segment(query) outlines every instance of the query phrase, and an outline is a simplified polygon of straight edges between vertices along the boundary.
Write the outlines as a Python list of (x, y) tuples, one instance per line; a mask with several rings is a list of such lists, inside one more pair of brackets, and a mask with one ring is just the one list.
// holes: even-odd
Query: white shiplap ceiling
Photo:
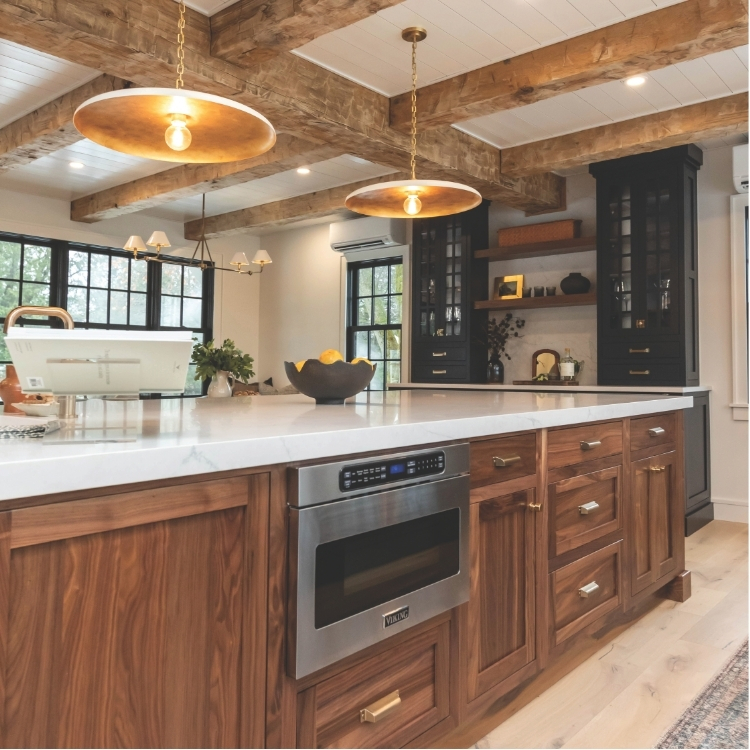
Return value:
[(87, 82), (101, 74), (97, 71), (74, 63), (68, 62), (44, 53), (35, 51), (9, 41), (0, 39), (0, 128), (9, 123)]
[(721, 97), (748, 90), (748, 46), (712, 54), (702, 58), (665, 67), (647, 74), (645, 83), (638, 87), (627, 86), (621, 81), (612, 81), (575, 92), (562, 94), (539, 102), (473, 119), (454, 126), (463, 131), (500, 148), (518, 145)]
[(685, 0), (406, 0), (401, 3), (347, 27), (327, 34), (294, 50), (296, 54), (387, 96), (391, 96), (408, 91), (411, 85), (410, 46), (401, 39), (401, 30), (413, 25), (425, 27), (429, 35), (418, 47), (419, 86), (426, 85), (633, 17)]
[[(228, 188), (208, 193), (206, 197), (206, 214), (212, 215), (277, 201), (392, 173), (393, 169), (370, 163), (352, 155), (343, 155), (318, 163), (309, 165), (310, 174), (302, 175), (293, 170)], [(150, 213), (175, 221), (185, 221), (201, 216), (201, 196), (194, 196), (151, 209)]]

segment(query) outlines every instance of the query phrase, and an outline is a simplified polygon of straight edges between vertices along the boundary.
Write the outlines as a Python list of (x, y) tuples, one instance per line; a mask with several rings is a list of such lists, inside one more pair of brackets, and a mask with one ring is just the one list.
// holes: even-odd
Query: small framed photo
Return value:
[(523, 275), (495, 277), (494, 281), (494, 291), (493, 300), (522, 298), (523, 279)]

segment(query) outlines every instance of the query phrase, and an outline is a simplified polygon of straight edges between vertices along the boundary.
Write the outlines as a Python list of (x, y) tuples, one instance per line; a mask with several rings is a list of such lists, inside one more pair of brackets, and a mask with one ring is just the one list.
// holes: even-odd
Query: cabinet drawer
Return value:
[(617, 542), (559, 569), (551, 574), (552, 623), (554, 644), (558, 645), (591, 623), (620, 606), (621, 598), (621, 542)]
[(676, 417), (674, 413), (631, 419), (631, 432), (630, 443), (631, 451), (637, 451), (649, 448), (656, 448), (658, 453), (658, 447), (676, 442)]
[(536, 470), (536, 432), (475, 442), (471, 442), (471, 454), (470, 471), (471, 487), (477, 487), (535, 474)]
[(442, 382), (465, 381), (468, 379), (468, 366), (463, 364), (459, 365), (436, 362), (434, 364), (414, 363), (412, 369), (412, 379), (416, 382)]
[(661, 360), (663, 361), (633, 362), (600, 362), (599, 377), (600, 385), (684, 385), (685, 376), (683, 364), (675, 360)]
[(618, 421), (549, 431), (548, 438), (548, 467), (552, 469), (617, 454), (622, 452), (622, 423)]
[(550, 509), (550, 556), (555, 557), (565, 552), (572, 550), (622, 528), (622, 481), (622, 466), (617, 466), (575, 477), (567, 478), (549, 485), (548, 494)]
[(435, 343), (414, 345), (413, 350), (413, 359), (414, 363), (419, 365), (430, 366), (434, 364), (440, 365), (441, 362), (465, 362), (468, 356), (466, 346), (458, 346), (441, 344), (439, 341)]
[[(298, 747), (353, 748), (402, 747), (449, 714), (449, 639), (450, 623), (445, 622), (436, 628), (402, 643), (391, 650), (360, 663), (319, 683), (298, 696)], [(366, 708), (370, 713), (368, 722), (362, 714)]]
[(676, 358), (680, 357), (680, 343), (676, 341), (655, 341), (632, 342), (614, 341), (604, 342), (600, 349), (600, 356), (615, 360), (620, 360), (632, 362), (643, 362), (651, 360)]

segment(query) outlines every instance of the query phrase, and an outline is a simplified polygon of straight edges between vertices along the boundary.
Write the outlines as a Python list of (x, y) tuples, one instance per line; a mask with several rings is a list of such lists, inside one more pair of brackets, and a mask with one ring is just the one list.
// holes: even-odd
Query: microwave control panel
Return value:
[(445, 454), (441, 451), (430, 453), (358, 464), (344, 466), (339, 472), (339, 488), (342, 493), (360, 489), (379, 486), (411, 479), (440, 474), (445, 470)]

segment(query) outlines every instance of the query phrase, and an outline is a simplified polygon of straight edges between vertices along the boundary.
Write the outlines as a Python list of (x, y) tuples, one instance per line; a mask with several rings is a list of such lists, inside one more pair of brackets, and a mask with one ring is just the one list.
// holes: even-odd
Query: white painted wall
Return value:
[[(189, 256), (195, 243), (184, 241), (182, 224), (154, 217), (144, 211), (109, 220), (90, 224), (70, 221), (70, 203), (66, 201), (0, 189), (0, 231), (34, 235), (45, 238), (73, 241), (110, 247), (121, 247), (131, 234), (141, 235), (145, 241), (156, 228), (165, 231), (174, 247), (189, 246)], [(232, 338), (239, 348), (257, 359), (259, 346), (258, 326), (259, 314), (259, 276), (249, 277), (217, 272), (215, 276), (214, 335), (217, 340)], [(250, 259), (260, 245), (257, 237), (238, 236), (214, 240), (209, 243), (214, 260), (220, 265), (227, 265), (235, 251), (245, 251)]]
[(344, 291), (340, 282), (342, 265), (345, 261), (342, 254), (332, 251), (329, 244), (329, 224), (321, 224), (270, 234), (262, 238), (261, 245), (272, 257), (273, 263), (264, 269), (260, 292), (260, 340), (258, 376), (261, 381), (273, 376), (274, 385), (283, 386), (289, 383), (284, 372), (284, 362), (318, 357), (321, 352), (329, 348), (340, 349), (345, 325), (345, 308)]
[(748, 422), (734, 421), (730, 405), (732, 401), (730, 263), (730, 196), (735, 192), (732, 182), (732, 149), (728, 147), (704, 151), (704, 164), (698, 173), (700, 346), (701, 380), (703, 385), (711, 386), (712, 494), (716, 518), (748, 522)]
[[(573, 358), (585, 361), (581, 382), (587, 384), (596, 384), (597, 352), (596, 306), (519, 311), (516, 315), (526, 321), (523, 336), (510, 342), (508, 346), (511, 361), (504, 360), (506, 384), (516, 380), (529, 380), (532, 376), (532, 356), (535, 351), (547, 348), (557, 350), (563, 357), (565, 348), (570, 348)], [(567, 179), (567, 211), (541, 216), (528, 217), (521, 211), (495, 204), (491, 205), (489, 222), (491, 246), (497, 246), (497, 230), (502, 227), (523, 225), (565, 219), (582, 219), (582, 236), (594, 236), (596, 232), (596, 209), (595, 180), (587, 173), (573, 175)], [(596, 252), (591, 252), (489, 263), (489, 294), (492, 298), (494, 278), (498, 276), (524, 274), (524, 286), (557, 286), (557, 294), (561, 294), (560, 281), (572, 271), (580, 272), (592, 281), (592, 292), (596, 281)], [(495, 313), (498, 320), (505, 313)]]

